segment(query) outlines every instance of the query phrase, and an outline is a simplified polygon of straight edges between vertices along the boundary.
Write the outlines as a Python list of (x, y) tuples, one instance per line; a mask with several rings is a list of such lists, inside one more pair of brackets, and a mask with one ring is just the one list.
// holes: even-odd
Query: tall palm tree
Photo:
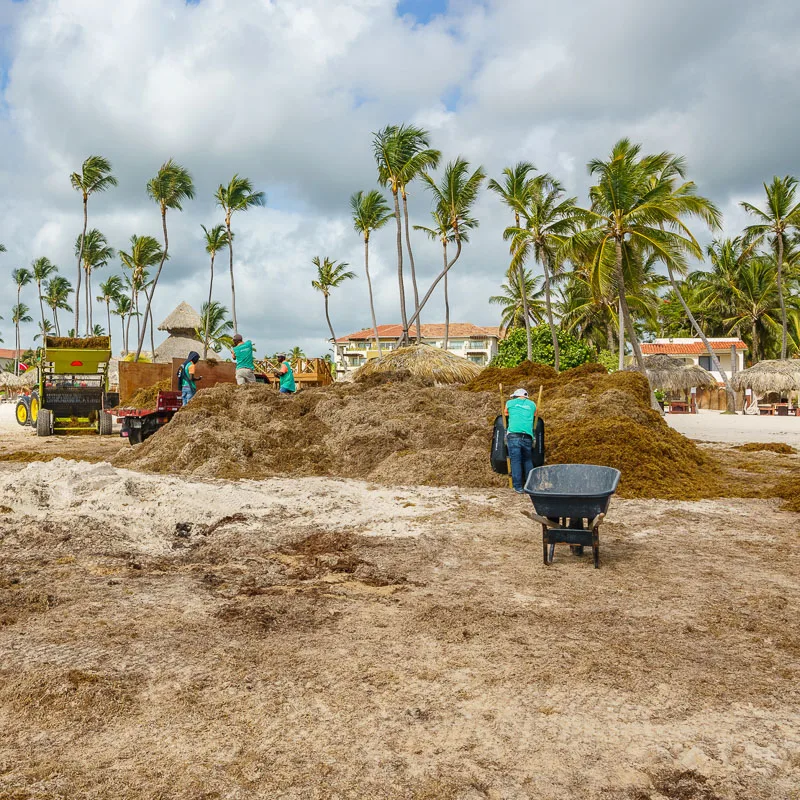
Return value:
[(45, 319), (42, 289), (44, 282), (48, 280), (50, 276), (57, 272), (57, 268), (47, 257), (41, 257), (32, 261), (31, 268), (33, 279), (36, 283), (41, 315), (42, 326), (44, 326)]
[(317, 278), (311, 282), (312, 287), (323, 294), (326, 318), (332, 341), (335, 346), (336, 339), (329, 315), (329, 298), (331, 290), (338, 287), (346, 280), (356, 278), (355, 273), (346, 269), (349, 263), (333, 261), (326, 257), (322, 260), (318, 255), (311, 259), (317, 270)]
[[(501, 328), (508, 330), (515, 328), (541, 324), (545, 317), (545, 309), (541, 299), (543, 291), (539, 286), (541, 279), (533, 275), (529, 269), (524, 271), (524, 293), (520, 291), (520, 285), (517, 279), (518, 271), (517, 267), (510, 267), (508, 273), (508, 281), (501, 286), (502, 294), (489, 297), (490, 304), (501, 306)], [(526, 313), (528, 317), (527, 326), (525, 319)]]
[(215, 300), (210, 303), (203, 303), (201, 310), (201, 326), (197, 333), (201, 336), (207, 337), (208, 341), (215, 352), (219, 352), (224, 347), (232, 347), (232, 335), (233, 323), (228, 317), (228, 309)]
[[(608, 160), (593, 159), (588, 165), (589, 173), (599, 181), (590, 190), (591, 207), (584, 210), (587, 228), (573, 235), (570, 243), (572, 252), (590, 253), (593, 283), (604, 289), (614, 284), (618, 293), (621, 313), (639, 370), (645, 374), (644, 360), (626, 296), (625, 264), (636, 259), (644, 260), (653, 255), (663, 262), (679, 265), (688, 254), (699, 258), (702, 253), (700, 246), (681, 218), (687, 216), (707, 216), (707, 209), (698, 208), (694, 197), (681, 195), (676, 189), (672, 180), (653, 177), (664, 172), (673, 156), (668, 153), (640, 156), (640, 147), (623, 138), (614, 147)], [(655, 409), (659, 407), (651, 391), (651, 403)]]
[(775, 176), (769, 185), (763, 184), (767, 200), (766, 211), (746, 202), (742, 202), (741, 206), (760, 221), (745, 228), (744, 235), (746, 243), (756, 245), (761, 244), (767, 236), (772, 236), (776, 252), (777, 266), (776, 274), (782, 327), (780, 359), (785, 359), (787, 355), (787, 344), (788, 328), (783, 279), (785, 237), (788, 231), (800, 228), (800, 204), (796, 197), (798, 182), (796, 178), (789, 176), (782, 178)]
[[(527, 205), (527, 199), (531, 184), (530, 173), (536, 169), (532, 163), (524, 161), (518, 163), (513, 167), (508, 167), (503, 170), (503, 183), (491, 178), (487, 184), (488, 188), (498, 194), (502, 200), (513, 212), (515, 227), (519, 229), (521, 225), (521, 214)], [(532, 360), (532, 347), (531, 324), (529, 311), (523, 307), (523, 318), (526, 331), (527, 359)], [(527, 303), (527, 292), (521, 290), (525, 280), (525, 267), (521, 261), (517, 264), (516, 271), (518, 287), (517, 291), (521, 297), (523, 305)]]
[(561, 263), (559, 253), (568, 237), (578, 229), (582, 218), (574, 197), (564, 198), (565, 191), (559, 182), (546, 173), (530, 181), (525, 192), (523, 209), (524, 227), (506, 228), (504, 238), (511, 239), (512, 265), (522, 266), (531, 253), (542, 267), (544, 278), (544, 291), (547, 319), (553, 345), (555, 369), (559, 369), (560, 354), (552, 307), (551, 286), (552, 280)]
[(42, 339), (55, 333), (54, 325), (47, 319), (43, 319), (39, 324), (39, 332), (33, 337), (35, 341)]
[(371, 190), (367, 192), (359, 191), (351, 196), (350, 200), (354, 229), (364, 237), (364, 248), (365, 270), (368, 288), (371, 315), (375, 337), (375, 346), (380, 356), (381, 352), (372, 285), (369, 269), (369, 243), (371, 233), (385, 226), (393, 215), (383, 195), (377, 190)]
[(84, 296), (86, 312), (85, 330), (87, 337), (93, 325), (93, 316), (91, 278), (93, 271), (107, 265), (108, 261), (114, 257), (115, 250), (108, 245), (106, 237), (97, 229), (93, 228), (77, 238), (75, 245), (75, 251), (76, 255), (82, 252), (83, 267), (85, 274)]
[(81, 193), (83, 204), (83, 230), (80, 238), (81, 242), (77, 255), (77, 278), (74, 327), (76, 334), (80, 327), (80, 309), (81, 271), (83, 267), (83, 244), (88, 224), (88, 199), (91, 194), (105, 191), (109, 188), (118, 185), (118, 181), (111, 173), (112, 167), (110, 162), (102, 156), (89, 156), (83, 163), (80, 172), (73, 172), (70, 176), (70, 181), (73, 188)]
[[(130, 270), (130, 274), (127, 278), (127, 284), (130, 289), (130, 299), (132, 311), (128, 313), (127, 327), (125, 335), (126, 351), (129, 338), (131, 316), (137, 316), (137, 338), (140, 351), (147, 326), (141, 324), (139, 310), (139, 294), (144, 291), (149, 279), (148, 269), (163, 264), (164, 253), (159, 242), (152, 236), (144, 236), (132, 235), (130, 241), (130, 252), (119, 251), (119, 256), (124, 268)], [(145, 312), (145, 321), (149, 312), (149, 306)]]
[[(448, 244), (456, 241), (456, 231), (452, 226), (447, 210), (443, 208), (437, 208), (430, 213), (434, 224), (430, 227), (420, 226), (414, 226), (415, 230), (419, 230), (425, 233), (430, 239), (441, 243), (443, 252), (445, 320), (444, 350), (449, 349), (449, 334), (450, 316), (448, 274), (448, 254), (447, 250)], [(469, 241), (468, 231), (478, 225), (477, 220), (470, 218), (459, 218), (457, 223), (458, 227), (458, 234), (460, 241), (465, 243)]]
[[(24, 309), (23, 316), (27, 315), (28, 307), (20, 303), (20, 297), (21, 289), (29, 284), (33, 279), (33, 274), (26, 268), (19, 268), (12, 271), (12, 279), (16, 285), (16, 303), (14, 310)], [(19, 320), (16, 320), (16, 331), (15, 374), (19, 374), (19, 352), (20, 348), (19, 333)], [(29, 322), (31, 319), (23, 319), (22, 322)]]
[(125, 318), (130, 315), (132, 308), (130, 299), (126, 294), (121, 294), (114, 298), (115, 308), (111, 313), (120, 317), (122, 349), (122, 353), (128, 353), (128, 339), (125, 324)]
[(61, 310), (72, 312), (72, 307), (68, 304), (69, 296), (73, 290), (72, 286), (68, 280), (64, 277), (59, 275), (54, 275), (46, 285), (44, 298), (45, 302), (52, 311), (56, 335), (60, 336), (61, 334), (57, 311)]
[(15, 325), (15, 338), (16, 342), (15, 361), (15, 374), (19, 376), (20, 353), (21, 347), (19, 325), (32, 322), (32, 318), (29, 314), (29, 307), (23, 303), (18, 303), (12, 307), (12, 320)]
[(227, 186), (220, 184), (215, 195), (217, 203), (223, 210), (225, 217), (225, 225), (228, 237), (229, 258), (232, 298), (232, 312), (234, 333), (238, 333), (238, 321), (236, 311), (236, 303), (233, 258), (233, 235), (231, 231), (231, 218), (233, 213), (239, 211), (246, 211), (251, 208), (265, 205), (266, 199), (264, 192), (254, 192), (251, 181), (235, 174)]
[[(203, 225), (201, 227), (204, 233), (205, 249), (210, 256), (210, 276), (207, 306), (211, 308), (214, 274), (214, 266), (216, 253), (228, 246), (229, 242), (228, 233), (223, 224), (218, 224), (210, 230)], [(204, 343), (204, 349), (203, 358), (207, 358), (208, 347), (209, 341), (208, 330), (206, 330), (203, 337)]]
[(166, 217), (168, 209), (182, 211), (182, 203), (194, 197), (195, 189), (191, 175), (184, 167), (170, 159), (160, 167), (155, 177), (150, 180), (147, 185), (147, 192), (149, 197), (158, 204), (161, 213), (162, 227), (164, 239), (164, 246), (158, 268), (154, 277), (150, 293), (146, 292), (147, 303), (144, 315), (144, 323), (141, 328), (134, 361), (138, 361), (143, 345), (148, 319), (151, 315), (151, 302), (164, 264), (168, 257), (169, 244)]
[(121, 296), (123, 288), (123, 282), (121, 277), (117, 275), (112, 275), (106, 281), (101, 283), (99, 288), (100, 294), (95, 300), (105, 303), (107, 310), (107, 320), (109, 335), (111, 335), (111, 313), (110, 306), (112, 301), (116, 301)]
[(439, 185), (429, 175), (423, 174), (423, 178), (434, 197), (436, 209), (453, 232), (456, 246), (456, 251), (453, 257), (444, 267), (435, 279), (407, 322), (413, 324), (438, 284), (449, 272), (460, 257), (464, 240), (463, 235), (465, 230), (476, 228), (479, 223), (471, 214), (485, 176), (484, 170), (480, 166), (469, 175), (470, 165), (461, 156), (446, 165)]

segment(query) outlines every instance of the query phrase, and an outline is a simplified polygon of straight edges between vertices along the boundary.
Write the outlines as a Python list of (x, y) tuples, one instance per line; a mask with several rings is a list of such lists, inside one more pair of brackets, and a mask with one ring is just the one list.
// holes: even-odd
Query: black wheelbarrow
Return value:
[(553, 560), (556, 543), (568, 543), (575, 554), (582, 555), (584, 546), (592, 546), (595, 568), (599, 568), (599, 527), (605, 517), (612, 496), (615, 492), (620, 478), (620, 471), (610, 467), (580, 464), (555, 464), (535, 468), (529, 473), (524, 490), (531, 498), (536, 513), (523, 512), (527, 516), (542, 525), (544, 563), (549, 566)]

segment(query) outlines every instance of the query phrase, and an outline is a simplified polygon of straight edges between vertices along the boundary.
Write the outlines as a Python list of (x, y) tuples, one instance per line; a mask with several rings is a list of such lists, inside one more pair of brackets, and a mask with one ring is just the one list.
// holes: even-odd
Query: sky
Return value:
[[(69, 176), (92, 153), (110, 158), (120, 186), (89, 201), (89, 225), (101, 229), (113, 247), (125, 249), (132, 234), (161, 236), (158, 208), (146, 197), (145, 184), (170, 157), (191, 171), (197, 198), (168, 215), (170, 254), (154, 299), (157, 324), (183, 299), (199, 310), (208, 290), (209, 265), (200, 230), (223, 220), (212, 194), (235, 173), (249, 177), (268, 204), (233, 217), (239, 330), (263, 353), (300, 345), (309, 356), (326, 352), (328, 334), (321, 295), (312, 289), (314, 255), (348, 262), (358, 276), (331, 295), (331, 318), (337, 336), (370, 326), (362, 241), (351, 226), (349, 196), (377, 186), (370, 134), (388, 124), (411, 122), (424, 126), (445, 161), (461, 156), (496, 178), (504, 167), (525, 159), (558, 177), (581, 204), (586, 202), (588, 160), (607, 155), (618, 138), (629, 137), (649, 151), (669, 150), (686, 156), (691, 180), (722, 209), (729, 236), (747, 223), (739, 201), (761, 202), (764, 180), (800, 171), (800, 105), (793, 100), (800, 78), (800, 5), (782, 0), (629, 0), (545, 2), (530, 0), (271, 0), (0, 0), (0, 240), (8, 250), (0, 255), (0, 330), (6, 347), (13, 346), (11, 270), (46, 255), (75, 283), (74, 243), (82, 224), (80, 196), (70, 187)], [(474, 211), (481, 224), (450, 275), (451, 320), (496, 326), (499, 311), (487, 298), (499, 292), (509, 260), (501, 231), (512, 220), (498, 199), (484, 190)], [(370, 259), (379, 324), (400, 321), (392, 227), (373, 234)], [(440, 248), (419, 236), (412, 239), (421, 287), (426, 289), (440, 267)], [(408, 201), (413, 224), (428, 225), (432, 199), (422, 185), (412, 185)], [(223, 256), (214, 285), (214, 298), (230, 309), (230, 284)], [(438, 289), (423, 313), (423, 322), (443, 322), (443, 295)], [(35, 289), (26, 288), (21, 298), (39, 319)], [(94, 276), (95, 284), (121, 268), (117, 260)], [(31, 344), (36, 325), (23, 327), (23, 345)], [(115, 350), (120, 347), (117, 320), (112, 321)], [(697, 237), (708, 242), (710, 232), (696, 229)]]

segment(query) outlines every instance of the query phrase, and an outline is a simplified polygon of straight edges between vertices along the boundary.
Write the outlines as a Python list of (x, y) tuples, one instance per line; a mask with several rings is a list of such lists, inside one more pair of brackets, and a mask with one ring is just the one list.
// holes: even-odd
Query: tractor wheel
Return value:
[(28, 407), (24, 400), (21, 399), (17, 401), (15, 412), (15, 418), (19, 425), (24, 426), (29, 424), (30, 415)]
[(101, 411), (99, 414), (99, 435), (104, 436), (112, 435), (113, 416), (107, 412)]
[(53, 419), (52, 412), (47, 409), (40, 409), (37, 416), (36, 426), (37, 436), (43, 437), (53, 435)]
[(129, 441), (132, 446), (140, 444), (143, 442), (143, 438), (141, 429), (131, 429), (128, 436)]
[(39, 399), (37, 394), (32, 394), (30, 400), (30, 409), (29, 413), (30, 419), (30, 425), (35, 428), (37, 424), (37, 420), (40, 408)]

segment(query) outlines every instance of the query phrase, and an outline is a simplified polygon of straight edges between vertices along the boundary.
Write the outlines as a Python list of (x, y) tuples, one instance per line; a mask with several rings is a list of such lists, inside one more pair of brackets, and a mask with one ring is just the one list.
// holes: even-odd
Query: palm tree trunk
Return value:
[[(615, 270), (619, 292), (619, 300), (623, 319), (636, 360), (638, 369), (646, 378), (646, 369), (642, 352), (638, 340), (630, 313), (625, 292), (625, 284), (622, 263), (622, 245), (618, 238), (615, 243), (616, 249)], [(655, 397), (652, 387), (650, 387), (650, 393), (651, 407), (655, 410), (663, 413)]]
[(624, 369), (625, 335), (625, 331), (624, 329), (625, 321), (622, 309), (622, 290), (619, 290), (618, 305), (618, 341), (619, 345), (618, 366), (619, 371)]
[(149, 323), (151, 346), (151, 359), (152, 363), (155, 363), (155, 357), (154, 334), (154, 327), (152, 309), (149, 305), (148, 307), (149, 313)]
[(701, 339), (710, 357), (713, 369), (719, 373), (725, 385), (726, 397), (726, 407), (728, 412), (735, 413), (736, 397), (735, 393), (730, 386), (728, 378), (726, 374), (722, 369), (719, 361), (706, 336), (683, 297), (674, 277), (671, 263), (668, 260), (666, 263), (671, 286), (689, 320), (692, 327), (696, 333)]
[(457, 250), (455, 256), (450, 262), (446, 264), (444, 268), (435, 279), (412, 316), (408, 321), (408, 324), (413, 324), (419, 315), (420, 312), (430, 298), (434, 291), (440, 280), (442, 280), (457, 261), (460, 256), (462, 245), (460, 237), (457, 240)]
[(80, 300), (82, 261), (85, 237), (88, 221), (88, 196), (84, 194), (83, 199), (83, 213), (84, 219), (78, 258), (77, 283), (75, 293), (75, 315), (74, 319), (75, 335), (79, 335), (80, 312), (79, 310)]
[(145, 311), (145, 323), (140, 334), (134, 361), (138, 362), (143, 345), (145, 335), (147, 319), (151, 312), (151, 300), (154, 294), (156, 286), (168, 254), (168, 235), (166, 221), (166, 208), (162, 207), (162, 224), (164, 239), (164, 248), (159, 266), (155, 276), (153, 280), (150, 295), (145, 291), (147, 299), (147, 305)]
[(447, 259), (447, 242), (445, 238), (443, 241), (443, 250), (444, 282), (445, 323), (444, 350), (448, 352), (449, 346), (449, 335), (450, 313), (449, 301)]
[(211, 253), (210, 272), (210, 278), (208, 299), (207, 306), (206, 323), (204, 333), (204, 346), (203, 359), (205, 360), (207, 357), (209, 341), (209, 331), (210, 313), (208, 313), (211, 307), (214, 273), (215, 250)]
[(44, 338), (45, 322), (44, 305), (41, 290), (41, 282), (37, 280), (37, 290), (39, 297), (40, 310), (41, 314), (42, 324), (42, 333)]
[(612, 352), (614, 348), (614, 338), (613, 327), (610, 316), (606, 324), (607, 349)]
[[(415, 308), (419, 305), (419, 299), (418, 288), (415, 271), (415, 265), (411, 245), (409, 227), (409, 221), (407, 207), (407, 200), (405, 187), (402, 192), (406, 244), (408, 252), (411, 274)], [(417, 317), (416, 326), (416, 338), (418, 343), (421, 342), (421, 322), (419, 317)]]
[(236, 310), (235, 284), (234, 279), (233, 256), (233, 239), (230, 225), (229, 218), (226, 218), (226, 225), (228, 236), (229, 262), (231, 283), (232, 301), (232, 318), (234, 329), (233, 331), (234, 335), (238, 332), (238, 322)]
[(57, 307), (53, 306), (54, 323), (55, 331), (57, 336), (60, 336), (60, 328), (58, 319), (57, 314)]
[(777, 285), (781, 315), (782, 332), (781, 349), (781, 359), (786, 359), (788, 346), (787, 341), (788, 322), (783, 289), (783, 284), (782, 273), (784, 250), (783, 234), (779, 232), (777, 235), (778, 254), (777, 261)]
[(365, 271), (368, 287), (369, 298), (371, 315), (375, 337), (376, 348), (379, 358), (382, 354), (381, 351), (379, 335), (374, 304), (373, 292), (369, 268), (369, 232), (367, 231), (364, 238), (365, 252)]
[(106, 299), (107, 311), (107, 330), (110, 338), (112, 334), (111, 330), (110, 307), (110, 299)]
[[(518, 277), (520, 288), (526, 334), (527, 356), (528, 362), (532, 361), (532, 337), (531, 324), (525, 280), (525, 274), (524, 263), (521, 262), (518, 267)], [(520, 217), (518, 212), (515, 212), (515, 223), (518, 230), (520, 229)]]
[[(393, 194), (397, 234), (396, 240), (398, 268), (398, 279), (400, 302), (402, 333), (399, 343), (402, 346), (407, 344), (409, 339), (408, 334), (409, 322), (407, 318), (403, 270), (402, 229), (398, 197), (397, 189), (393, 189)], [(417, 317), (419, 309), (417, 307)]]
[(328, 326), (331, 334), (331, 338), (333, 341), (334, 353), (335, 351), (335, 346), (336, 338), (332, 326), (329, 315), (329, 295), (326, 293), (324, 296), (325, 309), (325, 313)]
[(542, 262), (544, 281), (546, 311), (550, 330), (554, 353), (554, 369), (559, 372), (560, 353), (557, 334), (553, 318), (550, 289), (550, 272), (548, 262), (548, 256), (545, 255)]
[(753, 362), (755, 365), (759, 360), (759, 340), (757, 328), (757, 322), (755, 317), (752, 322), (751, 331), (752, 342)]
[[(90, 329), (90, 320), (89, 297), (89, 290), (90, 274), (88, 266), (85, 269), (86, 274), (85, 278), (84, 289), (85, 313), (85, 335), (89, 337)], [(80, 335), (77, 332), (76, 330), (76, 335)]]

